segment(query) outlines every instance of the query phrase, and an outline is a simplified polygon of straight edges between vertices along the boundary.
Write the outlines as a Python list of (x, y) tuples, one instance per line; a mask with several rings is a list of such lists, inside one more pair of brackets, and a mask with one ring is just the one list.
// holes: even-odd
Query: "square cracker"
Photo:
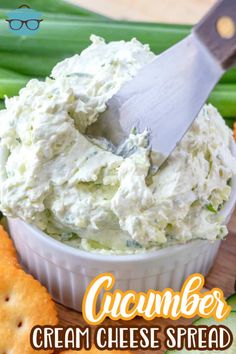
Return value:
[[(55, 325), (58, 323), (55, 305), (47, 291), (40, 283), (31, 276), (27, 274), (21, 269), (8, 262), (4, 263), (4, 259), (0, 263), (0, 354), (22, 354), (45, 353), (53, 353), (53, 350), (43, 351), (37, 351), (32, 348), (30, 342), (30, 332), (35, 325)], [(5, 238), (1, 238), (2, 242), (0, 247), (13, 256), (15, 252), (12, 252), (11, 245)]]
[(17, 267), (20, 267), (17, 259), (17, 254), (14, 246), (12, 241), (9, 237), (7, 233), (4, 229), (2, 225), (0, 225), (0, 263), (3, 263), (7, 265), (13, 265)]

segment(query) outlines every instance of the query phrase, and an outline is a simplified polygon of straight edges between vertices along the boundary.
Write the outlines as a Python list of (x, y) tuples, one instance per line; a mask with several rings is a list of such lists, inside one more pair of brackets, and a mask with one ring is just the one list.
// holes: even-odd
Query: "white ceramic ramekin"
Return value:
[[(213, 243), (207, 241), (197, 240), (184, 245), (180, 245), (142, 254), (130, 255), (105, 255), (90, 253), (70, 247), (59, 242), (35, 228), (17, 219), (8, 219), (10, 232), (20, 257), (23, 266), (38, 279), (41, 283), (45, 285), (56, 301), (76, 310), (81, 310), (82, 299), (87, 287), (93, 278), (99, 274), (106, 272), (113, 273), (116, 278), (116, 288), (123, 290), (132, 290), (145, 292), (149, 289), (156, 289), (161, 290), (168, 287), (172, 288), (176, 291), (180, 289), (187, 276), (197, 272), (206, 275), (213, 263), (220, 245), (220, 240)], [(236, 200), (236, 176), (232, 183), (232, 190), (231, 197), (221, 212), (227, 223), (234, 209)]]

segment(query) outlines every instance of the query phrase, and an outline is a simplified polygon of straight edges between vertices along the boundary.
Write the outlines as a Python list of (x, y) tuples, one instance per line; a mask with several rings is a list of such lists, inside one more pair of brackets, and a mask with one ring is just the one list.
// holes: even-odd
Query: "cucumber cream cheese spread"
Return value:
[(212, 241), (223, 238), (227, 231), (218, 212), (229, 198), (231, 191), (230, 181), (236, 170), (236, 162), (231, 152), (232, 134), (215, 108), (209, 105), (204, 107), (190, 130), (166, 162), (159, 169), (156, 163), (159, 157), (150, 151), (148, 133), (144, 132), (137, 134), (134, 129), (122, 146), (114, 147), (108, 141), (91, 137), (86, 135), (86, 128), (99, 118), (99, 114), (106, 109), (106, 103), (126, 81), (132, 79), (140, 69), (154, 58), (147, 45), (143, 45), (135, 39), (129, 42), (113, 42), (106, 44), (102, 38), (91, 36), (92, 44), (79, 55), (74, 56), (56, 65), (47, 81), (31, 80), (18, 96), (6, 100), (6, 109), (1, 111), (0, 136), (1, 140), (0, 173), (0, 206), (5, 215), (19, 218), (39, 228), (53, 237), (67, 244), (87, 250), (99, 252), (132, 253), (179, 243), (184, 243), (194, 239), (206, 239)]

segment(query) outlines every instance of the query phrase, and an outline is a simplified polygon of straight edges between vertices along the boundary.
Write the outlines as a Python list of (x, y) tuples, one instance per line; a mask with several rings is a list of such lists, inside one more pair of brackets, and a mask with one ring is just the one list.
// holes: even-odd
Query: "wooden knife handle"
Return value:
[(218, 61), (225, 70), (236, 64), (236, 0), (220, 0), (210, 11), (197, 26), (193, 30), (195, 33)]

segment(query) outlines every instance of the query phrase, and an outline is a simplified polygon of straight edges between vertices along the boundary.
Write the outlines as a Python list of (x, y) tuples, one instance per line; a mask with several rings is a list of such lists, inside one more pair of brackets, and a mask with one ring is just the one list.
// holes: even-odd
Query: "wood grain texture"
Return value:
[(192, 24), (198, 22), (210, 7), (214, 4), (216, 0), (69, 0), (69, 1), (77, 4), (116, 19), (128, 19), (146, 21), (176, 23), (187, 23)]
[(236, 2), (229, 0), (225, 0), (215, 6), (213, 10), (206, 16), (205, 20), (200, 22), (196, 27), (194, 31), (210, 51), (214, 58), (216, 58), (220, 65), (226, 70), (233, 66), (236, 62)]

